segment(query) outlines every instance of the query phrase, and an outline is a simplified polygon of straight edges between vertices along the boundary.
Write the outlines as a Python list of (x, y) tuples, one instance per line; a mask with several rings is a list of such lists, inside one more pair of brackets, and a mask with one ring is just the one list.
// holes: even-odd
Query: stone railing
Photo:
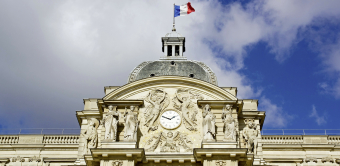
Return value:
[(79, 142), (79, 135), (0, 135), (0, 145), (3, 144), (78, 144)]
[(340, 136), (328, 136), (328, 144), (338, 144), (336, 145), (340, 144)]
[(78, 144), (79, 142), (79, 135), (45, 135), (43, 138), (43, 143), (46, 144)]
[(262, 143), (267, 144), (301, 144), (305, 141), (303, 141), (303, 136), (295, 136), (283, 135), (285, 136), (279, 135), (263, 135), (262, 138)]
[(17, 135), (11, 135), (13, 136), (9, 135), (2, 135), (4, 136), (0, 136), (0, 144), (17, 144), (19, 140), (19, 136)]

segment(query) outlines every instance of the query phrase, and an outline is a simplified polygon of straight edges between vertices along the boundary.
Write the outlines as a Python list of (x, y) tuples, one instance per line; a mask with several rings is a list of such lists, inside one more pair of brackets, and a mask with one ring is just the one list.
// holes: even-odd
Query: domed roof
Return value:
[(201, 62), (196, 61), (184, 60), (178, 60), (174, 61), (168, 60), (161, 60), (157, 61), (147, 61), (142, 63), (138, 66), (132, 71), (128, 80), (128, 83), (142, 79), (151, 77), (160, 76), (170, 75), (177, 76), (182, 76), (194, 78), (208, 82), (217, 85), (217, 81), (216, 77), (214, 73), (208, 66)]
[(181, 34), (176, 32), (177, 31), (173, 31), (170, 33), (168, 33), (164, 36), (167, 37), (183, 37)]

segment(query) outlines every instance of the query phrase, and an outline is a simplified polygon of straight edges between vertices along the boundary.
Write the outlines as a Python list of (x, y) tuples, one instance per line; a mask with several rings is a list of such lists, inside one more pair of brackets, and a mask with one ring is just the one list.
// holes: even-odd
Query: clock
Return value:
[(161, 115), (160, 119), (160, 123), (163, 128), (170, 129), (174, 129), (178, 127), (181, 123), (181, 117), (178, 112), (171, 110), (170, 110), (163, 112)]

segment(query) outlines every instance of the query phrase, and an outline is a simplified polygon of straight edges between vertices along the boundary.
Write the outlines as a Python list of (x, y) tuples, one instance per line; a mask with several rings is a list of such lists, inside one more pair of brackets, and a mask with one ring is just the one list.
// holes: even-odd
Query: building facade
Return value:
[(164, 54), (159, 60), (143, 62), (134, 69), (128, 78), (128, 84), (121, 86), (109, 86), (104, 88), (105, 95), (101, 98), (84, 99), (84, 110), (75, 112), (81, 131), (79, 135), (22, 135), (0, 135), (0, 163), (4, 166), (50, 166), (73, 165), (102, 166), (162, 165), (233, 166), (272, 165), (298, 166), (321, 165), (330, 165), (335, 166), (340, 164), (340, 136), (316, 135), (260, 135), (265, 118), (265, 111), (258, 111), (258, 99), (237, 99), (237, 87), (218, 87), (217, 79), (210, 67), (201, 62), (190, 60), (183, 56), (185, 49), (185, 38), (174, 30), (162, 38), (162, 50)]

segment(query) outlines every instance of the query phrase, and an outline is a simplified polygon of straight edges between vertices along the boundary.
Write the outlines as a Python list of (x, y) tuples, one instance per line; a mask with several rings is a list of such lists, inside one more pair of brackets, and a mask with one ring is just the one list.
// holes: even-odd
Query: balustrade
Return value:
[(340, 144), (340, 136), (328, 136), (328, 144), (338, 144), (336, 145)]
[(0, 136), (0, 144), (17, 144), (19, 140), (19, 136), (13, 136), (7, 135), (5, 136)]
[(46, 135), (45, 137), (44, 135), (43, 142), (45, 144), (78, 144), (79, 142), (79, 135)]
[(283, 136), (271, 135), (265, 135), (263, 136), (262, 137), (262, 143), (271, 144), (303, 144), (303, 137), (301, 136), (291, 136), (287, 135)]

